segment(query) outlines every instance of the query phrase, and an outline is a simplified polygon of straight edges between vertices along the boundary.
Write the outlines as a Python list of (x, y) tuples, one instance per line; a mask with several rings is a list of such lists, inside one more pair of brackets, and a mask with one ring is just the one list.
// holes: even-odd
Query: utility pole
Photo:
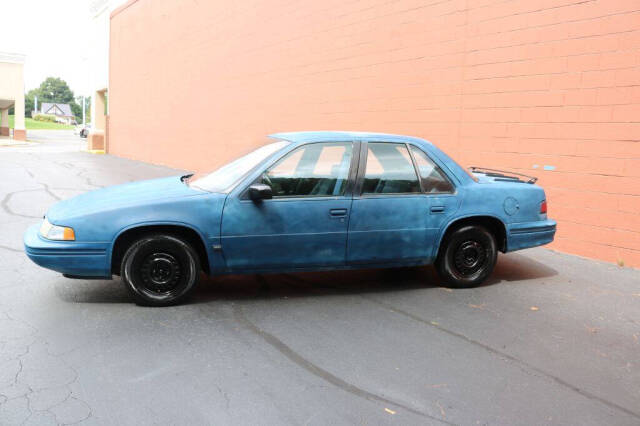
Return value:
[(86, 125), (85, 112), (85, 97), (83, 94), (82, 99), (82, 123), (84, 127)]

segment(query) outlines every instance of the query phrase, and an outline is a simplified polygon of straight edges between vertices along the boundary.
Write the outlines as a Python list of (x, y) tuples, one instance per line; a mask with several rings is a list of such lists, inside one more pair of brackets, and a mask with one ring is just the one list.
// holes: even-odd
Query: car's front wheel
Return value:
[(131, 245), (123, 257), (121, 268), (122, 280), (134, 299), (139, 304), (149, 306), (166, 306), (176, 304), (185, 299), (197, 284), (200, 276), (200, 264), (198, 255), (190, 245), (184, 241), (171, 235), (159, 234), (154, 234), (140, 238)]
[(486, 280), (493, 270), (497, 259), (497, 245), (494, 235), (482, 226), (471, 225), (461, 227), (446, 237), (437, 260), (436, 266), (440, 276), (447, 285), (458, 288), (468, 288), (478, 286)]

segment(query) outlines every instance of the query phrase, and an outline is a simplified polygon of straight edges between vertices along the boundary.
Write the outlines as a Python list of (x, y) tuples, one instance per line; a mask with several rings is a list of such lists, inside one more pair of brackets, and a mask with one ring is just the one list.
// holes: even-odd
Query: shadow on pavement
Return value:
[(485, 285), (491, 285), (499, 283), (503, 281), (507, 281), (511, 282), (545, 278), (557, 275), (558, 273), (556, 270), (527, 256), (516, 253), (510, 253), (506, 254), (500, 254), (494, 272), (487, 281)]
[[(232, 275), (213, 278), (205, 277), (196, 292), (186, 304), (205, 303), (214, 300), (229, 300), (266, 299), (288, 297), (314, 297), (344, 294), (392, 292), (442, 286), (442, 284), (433, 266), (407, 268), (375, 269), (348, 271), (309, 272), (286, 274)], [(76, 303), (131, 303), (130, 298), (120, 279), (116, 277), (113, 281), (94, 280), (71, 280), (60, 278), (56, 286), (56, 293), (64, 301)], [(526, 256), (513, 254), (500, 255), (494, 272), (484, 286), (489, 286), (504, 282), (515, 282), (548, 277), (558, 275), (556, 270)]]

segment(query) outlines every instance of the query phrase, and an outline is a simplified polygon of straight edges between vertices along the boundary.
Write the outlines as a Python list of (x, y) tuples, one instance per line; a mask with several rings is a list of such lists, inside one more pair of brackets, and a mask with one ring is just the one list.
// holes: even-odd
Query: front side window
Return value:
[(422, 182), (424, 191), (427, 193), (449, 193), (454, 192), (454, 188), (450, 181), (445, 176), (442, 170), (419, 148), (411, 146), (411, 150), (415, 160)]
[(260, 179), (261, 183), (271, 186), (274, 197), (327, 196), (339, 196), (344, 195), (348, 179), (353, 147), (351, 142), (345, 143), (339, 142), (337, 143), (317, 143), (302, 146), (289, 153), (275, 164), (264, 172)]
[(411, 157), (405, 145), (392, 143), (368, 143), (368, 152), (362, 194), (387, 194), (420, 193), (421, 189)]

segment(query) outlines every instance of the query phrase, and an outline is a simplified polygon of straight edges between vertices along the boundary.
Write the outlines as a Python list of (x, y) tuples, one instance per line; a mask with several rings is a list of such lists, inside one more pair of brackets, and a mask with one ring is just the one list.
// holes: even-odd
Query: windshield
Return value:
[(188, 184), (193, 187), (211, 192), (227, 192), (238, 180), (266, 158), (288, 145), (291, 142), (285, 141), (278, 141), (261, 147), (231, 162), (208, 174), (198, 174), (189, 178)]

